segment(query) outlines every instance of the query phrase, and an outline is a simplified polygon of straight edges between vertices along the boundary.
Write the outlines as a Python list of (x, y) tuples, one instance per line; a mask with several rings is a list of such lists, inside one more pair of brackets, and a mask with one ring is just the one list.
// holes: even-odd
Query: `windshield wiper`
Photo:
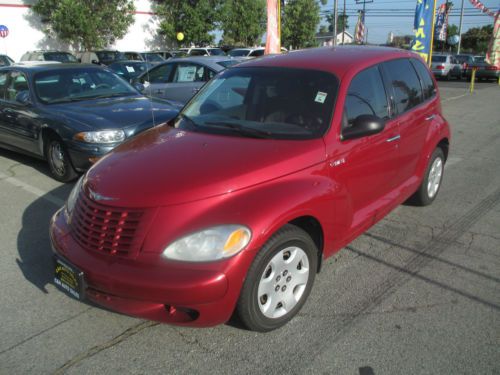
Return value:
[(232, 130), (243, 135), (252, 137), (257, 138), (272, 138), (272, 134), (270, 132), (253, 128), (243, 126), (228, 122), (220, 121), (215, 121), (211, 122), (205, 122), (206, 125), (223, 128), (227, 128)]

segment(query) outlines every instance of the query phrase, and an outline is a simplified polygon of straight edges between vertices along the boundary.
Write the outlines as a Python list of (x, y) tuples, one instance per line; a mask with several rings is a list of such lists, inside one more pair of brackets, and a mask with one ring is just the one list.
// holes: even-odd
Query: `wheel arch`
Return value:
[(301, 216), (289, 221), (287, 224), (291, 224), (296, 226), (300, 228), (306, 232), (311, 238), (315, 244), (317, 248), (318, 252), (318, 260), (317, 273), (321, 270), (323, 256), (324, 238), (324, 232), (321, 224), (318, 219), (314, 217), (309, 215), (304, 215), (306, 216)]

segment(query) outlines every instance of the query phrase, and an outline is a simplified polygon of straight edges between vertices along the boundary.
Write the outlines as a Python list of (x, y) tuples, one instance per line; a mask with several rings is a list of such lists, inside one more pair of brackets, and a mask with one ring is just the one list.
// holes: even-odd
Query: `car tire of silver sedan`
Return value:
[(439, 191), (443, 177), (445, 161), (443, 150), (439, 147), (437, 147), (432, 154), (423, 179), (421, 185), (414, 195), (410, 198), (410, 202), (419, 206), (426, 206), (431, 204), (436, 197)]
[(250, 330), (264, 332), (279, 328), (285, 324), (297, 314), (304, 304), (311, 290), (317, 269), (318, 259), (318, 249), (309, 235), (299, 227), (287, 224), (274, 234), (267, 242), (256, 256), (250, 267), (237, 304), (237, 312), (244, 325)]
[(45, 153), (46, 159), (49, 165), (49, 170), (52, 177), (61, 182), (69, 182), (73, 180), (77, 177), (77, 173), (73, 167), (66, 148), (62, 140), (57, 137), (53, 136), (47, 140), (45, 147)]

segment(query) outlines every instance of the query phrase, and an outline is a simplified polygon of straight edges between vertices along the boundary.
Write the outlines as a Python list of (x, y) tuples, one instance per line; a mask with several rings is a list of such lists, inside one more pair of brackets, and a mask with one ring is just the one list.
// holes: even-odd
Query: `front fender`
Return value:
[(332, 227), (334, 212), (333, 196), (334, 188), (332, 181), (326, 173), (325, 162), (293, 174), (235, 192), (229, 192), (223, 195), (194, 202), (161, 208), (143, 246), (143, 252), (161, 252), (172, 242), (183, 236), (212, 226), (226, 224), (240, 224), (248, 226), (252, 231), (252, 238), (245, 251), (257, 253), (269, 238), (280, 228), (287, 223), (301, 216), (310, 216), (315, 218), (320, 224), (323, 229), (326, 244), (331, 242), (331, 230), (324, 230)]

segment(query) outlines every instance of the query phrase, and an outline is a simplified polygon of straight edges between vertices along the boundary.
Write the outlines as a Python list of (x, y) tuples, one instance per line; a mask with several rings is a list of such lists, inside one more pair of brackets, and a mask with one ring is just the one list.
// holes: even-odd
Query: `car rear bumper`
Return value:
[[(480, 78), (497, 79), (500, 77), (500, 71), (498, 70), (477, 70), (476, 73), (476, 78)], [(472, 74), (472, 73), (469, 69), (466, 74), (468, 78), (470, 78)]]
[(229, 320), (235, 307), (244, 278), (241, 274), (241, 269), (247, 269), (252, 260), (251, 255), (244, 251), (226, 262), (231, 263), (231, 267), (217, 269), (203, 269), (199, 264), (191, 265), (189, 263), (173, 262), (163, 259), (160, 254), (139, 254), (138, 259), (115, 258), (108, 255), (86, 251), (73, 239), (62, 208), (51, 218), (50, 233), (53, 250), (58, 257), (76, 267), (84, 273), (86, 298), (97, 304), (117, 312), (137, 317), (173, 324), (204, 327), (220, 324)]

